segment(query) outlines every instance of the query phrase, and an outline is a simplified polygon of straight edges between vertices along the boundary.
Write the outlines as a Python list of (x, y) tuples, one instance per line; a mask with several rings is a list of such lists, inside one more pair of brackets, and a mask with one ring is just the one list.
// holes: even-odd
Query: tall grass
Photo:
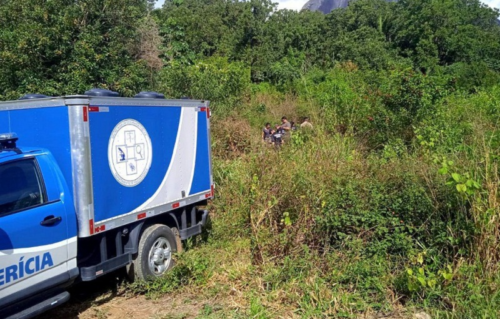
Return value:
[[(360, 80), (357, 74), (338, 74), (325, 77), (327, 83), (336, 83), (337, 90), (330, 91), (328, 85), (310, 88), (303, 94), (305, 79), (288, 93), (281, 93), (266, 85), (253, 87), (243, 106), (232, 112), (216, 113), (213, 119), (214, 176), (218, 195), (211, 205), (213, 223), (208, 242), (182, 256), (178, 268), (151, 290), (169, 292), (181, 286), (219, 297), (226, 310), (206, 317), (327, 317), (350, 318), (377, 313), (405, 315), (422, 307), (438, 318), (495, 318), (500, 316), (500, 277), (498, 273), (499, 229), (498, 169), (500, 138), (498, 127), (500, 116), (500, 88), (495, 88), (471, 96), (450, 90), (439, 96), (432, 95), (442, 86), (429, 79), (406, 80), (394, 77), (386, 92), (382, 86), (376, 96), (368, 95), (375, 90)], [(312, 117), (315, 130), (294, 133), (279, 151), (260, 142), (260, 128), (266, 121), (277, 122), (283, 114), (294, 120), (306, 115)], [(416, 96), (429, 95), (424, 101), (415, 102), (411, 108), (401, 100), (408, 91)], [(340, 101), (327, 94), (344, 97)], [(363, 111), (349, 113), (349, 108)]]

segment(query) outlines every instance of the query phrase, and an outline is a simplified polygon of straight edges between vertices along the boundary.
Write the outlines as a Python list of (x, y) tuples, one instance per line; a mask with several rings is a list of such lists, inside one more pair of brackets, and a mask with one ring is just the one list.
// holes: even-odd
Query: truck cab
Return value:
[[(72, 283), (78, 275), (76, 258), (77, 230), (72, 198), (61, 172), (50, 152), (44, 149), (16, 148), (17, 135), (11, 134), (0, 134), (0, 255), (1, 261), (0, 276), (0, 307), (6, 317), (11, 313), (18, 313), (20, 306), (24, 310), (30, 306), (30, 298), (33, 304), (39, 304), (38, 299), (43, 299), (50, 307), (70, 296), (62, 289)], [(16, 305), (15, 300), (23, 300), (23, 305)]]

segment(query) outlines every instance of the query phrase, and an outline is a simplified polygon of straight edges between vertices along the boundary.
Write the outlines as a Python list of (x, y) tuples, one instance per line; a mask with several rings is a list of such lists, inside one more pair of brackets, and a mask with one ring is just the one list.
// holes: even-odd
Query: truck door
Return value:
[(68, 246), (72, 240), (76, 242), (76, 237), (71, 240), (68, 236), (68, 225), (65, 206), (61, 198), (63, 192), (60, 188), (57, 195), (49, 189), (60, 184), (53, 178), (57, 176), (52, 169), (46, 173), (45, 167), (42, 174), (41, 167), (46, 166), (46, 161), (38, 161), (36, 157), (24, 157), (0, 163), (0, 309), (5, 305), (61, 284), (69, 280), (68, 265)]

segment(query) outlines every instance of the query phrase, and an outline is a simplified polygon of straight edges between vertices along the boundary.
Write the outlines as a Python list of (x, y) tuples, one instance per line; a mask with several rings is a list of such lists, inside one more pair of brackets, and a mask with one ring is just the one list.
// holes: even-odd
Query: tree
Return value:
[(394, 23), (395, 44), (399, 47), (401, 54), (412, 59), (417, 67), (421, 68), (425, 72), (431, 72), (438, 65), (445, 66), (460, 62), (476, 62), (488, 59), (498, 60), (500, 56), (500, 35), (496, 20), (499, 12), (488, 7), (477, 0), (444, 0), (440, 1), (422, 0), (402, 0), (397, 5), (397, 17)]
[(0, 94), (5, 98), (16, 98), (23, 92), (37, 92), (54, 95), (82, 93), (93, 86), (103, 86), (120, 91), (125, 94), (133, 94), (145, 81), (136, 82), (132, 85), (127, 78), (136, 73), (142, 73), (145, 69), (140, 66), (141, 62), (133, 59), (130, 50), (137, 40), (137, 28), (140, 21), (147, 13), (146, 0), (125, 0), (121, 1), (103, 0), (82, 1), (58, 0), (49, 1), (37, 0), (18, 1), (4, 0), (0, 9), (0, 57), (2, 64), (0, 71)]

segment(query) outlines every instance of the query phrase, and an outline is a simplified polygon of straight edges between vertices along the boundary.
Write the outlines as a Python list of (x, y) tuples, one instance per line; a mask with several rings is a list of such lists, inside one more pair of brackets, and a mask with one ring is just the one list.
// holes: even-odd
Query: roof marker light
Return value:
[(17, 134), (13, 132), (9, 132), (11, 133), (0, 133), (0, 141), (13, 140), (17, 140), (18, 138)]
[(16, 142), (18, 139), (18, 137), (16, 133), (11, 132), (9, 133), (1, 133), (0, 136), (0, 151), (3, 150), (12, 150), (18, 153), (22, 153), (21, 152), (18, 148), (17, 150)]
[(87, 91), (83, 94), (90, 96), (99, 97), (119, 97), (119, 93), (117, 92), (105, 89), (97, 88), (93, 88), (93, 89)]
[(143, 91), (133, 97), (136, 98), (148, 98), (161, 99), (165, 99), (165, 98), (164, 94), (163, 94), (156, 92), (147, 91)]

